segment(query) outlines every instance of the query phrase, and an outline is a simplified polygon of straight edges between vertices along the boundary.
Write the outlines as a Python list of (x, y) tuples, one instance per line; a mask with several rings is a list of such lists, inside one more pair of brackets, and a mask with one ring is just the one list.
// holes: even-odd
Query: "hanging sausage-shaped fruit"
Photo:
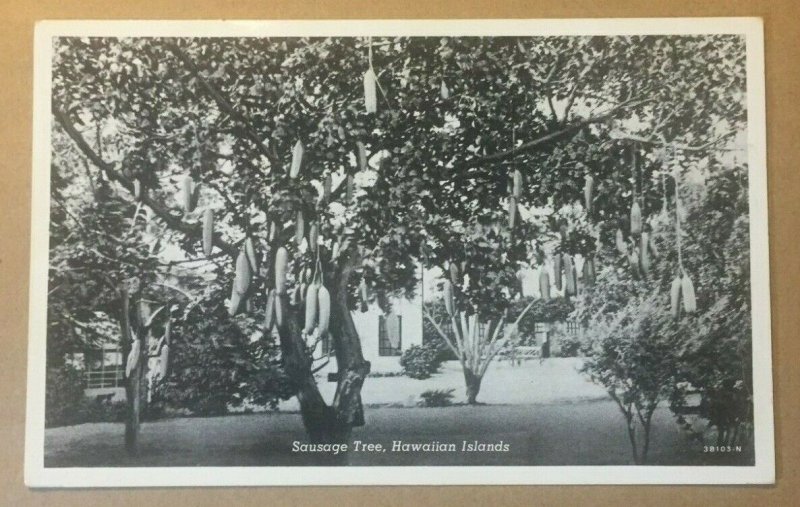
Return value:
[(364, 94), (365, 108), (367, 113), (373, 113), (377, 112), (377, 99), (376, 86), (377, 78), (371, 66), (364, 74), (363, 79)]
[(307, 289), (305, 297), (305, 318), (304, 333), (308, 335), (312, 333), (316, 325), (318, 309), (318, 296), (319, 286), (315, 283), (310, 283)]
[(553, 255), (553, 261), (554, 283), (557, 290), (562, 290), (562, 258), (561, 254), (557, 253)]
[(330, 315), (330, 293), (324, 285), (320, 285), (318, 291), (317, 298), (319, 307), (318, 308), (318, 322), (317, 326), (318, 336), (323, 337), (327, 335), (329, 327)]
[(522, 173), (519, 169), (515, 169), (513, 175), (513, 180), (512, 195), (515, 199), (519, 199), (522, 195), (523, 179)]
[(640, 255), (640, 265), (642, 273), (646, 276), (650, 273), (651, 264), (649, 243), (650, 245), (650, 235), (648, 231), (643, 231), (641, 235), (639, 251)]
[(193, 203), (193, 196), (194, 184), (193, 179), (189, 174), (183, 178), (182, 183), (182, 193), (184, 212), (190, 213), (194, 210)]
[(671, 285), (670, 297), (671, 299), (671, 313), (673, 317), (677, 318), (679, 315), (680, 306), (679, 308), (682, 285), (682, 280), (680, 276), (676, 276)]
[(360, 171), (365, 171), (367, 168), (367, 157), (366, 148), (363, 142), (359, 141), (356, 143), (357, 147), (357, 160)]
[(247, 237), (245, 241), (245, 251), (248, 261), (250, 267), (251, 273), (257, 273), (258, 269), (258, 261), (255, 249), (254, 243), (251, 237)]
[(566, 282), (565, 293), (572, 296), (577, 295), (577, 283), (573, 261), (571, 255), (565, 254), (563, 258), (563, 267), (564, 269)]
[(231, 293), (228, 310), (231, 317), (235, 316), (239, 311), (241, 303), (241, 296), (237, 289), (236, 284), (236, 280), (232, 285)]
[(620, 255), (627, 255), (627, 246), (624, 239), (624, 234), (621, 228), (617, 228), (615, 235), (615, 245), (617, 250)]
[(304, 154), (304, 148), (302, 142), (298, 139), (292, 149), (292, 158), (289, 176), (293, 179), (297, 178), (300, 172), (302, 166), (302, 162)]
[(317, 222), (313, 222), (309, 228), (308, 243), (310, 251), (316, 253), (318, 245), (318, 231), (319, 231)]
[(203, 232), (202, 237), (203, 253), (207, 258), (211, 255), (213, 248), (214, 220), (214, 215), (212, 209), (205, 209), (203, 217)]
[(586, 174), (585, 178), (584, 187), (584, 205), (587, 213), (591, 215), (592, 209), (594, 187), (594, 178), (590, 174)]
[(681, 280), (681, 291), (683, 302), (683, 309), (688, 314), (693, 314), (696, 310), (696, 297), (693, 283), (687, 272), (684, 270)]
[(305, 233), (305, 222), (303, 212), (301, 209), (296, 212), (295, 235), (295, 240), (298, 246), (302, 243)]
[(286, 292), (286, 274), (288, 259), (288, 252), (285, 247), (280, 246), (275, 255), (275, 290), (277, 295), (284, 295)]
[(239, 252), (236, 263), (235, 279), (234, 283), (237, 291), (240, 295), (244, 295), (247, 291), (249, 287), (251, 279), (251, 273), (250, 262), (248, 258), (244, 247)]
[(445, 308), (449, 316), (452, 318), (454, 314), (454, 310), (453, 289), (451, 282), (448, 280), (444, 280), (443, 287), (443, 297)]
[(360, 309), (361, 312), (363, 313), (368, 311), (368, 288), (365, 278), (364, 280), (363, 276), (359, 284)]
[(634, 201), (631, 207), (630, 214), (630, 231), (632, 235), (639, 235), (642, 231), (642, 216), (641, 209), (638, 202)]
[(546, 270), (542, 267), (539, 278), (540, 291), (540, 295), (543, 300), (548, 300), (550, 297), (550, 284), (549, 275)]

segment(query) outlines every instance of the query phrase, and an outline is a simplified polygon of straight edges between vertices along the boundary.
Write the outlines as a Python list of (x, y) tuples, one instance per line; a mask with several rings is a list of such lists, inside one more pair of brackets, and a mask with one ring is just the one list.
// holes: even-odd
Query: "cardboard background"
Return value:
[[(794, 365), (800, 354), (800, 342), (795, 336), (800, 324), (800, 299), (794, 285), (800, 281), (800, 242), (796, 241), (800, 226), (800, 172), (793, 162), (800, 160), (800, 144), (795, 139), (800, 121), (800, 29), (800, 3), (795, 0), (662, 0), (656, 3), (616, 0), (539, 0), (535, 2), (447, 1), (403, 2), (380, 0), (313, 1), (215, 0), (139, 1), (119, 5), (111, 0), (13, 2), (1, 0), (0, 15), (4, 27), (0, 48), (0, 112), (0, 393), (0, 505), (140, 505), (144, 504), (201, 505), (298, 505), (323, 503), (331, 505), (551, 505), (583, 503), (621, 505), (701, 504), (710, 505), (789, 505), (798, 502), (800, 447), (794, 436), (800, 429), (800, 369)], [(761, 16), (765, 23), (770, 252), (776, 429), (777, 485), (773, 487), (607, 486), (563, 487), (475, 487), (251, 488), (31, 491), (24, 487), (22, 476), (26, 386), (28, 269), (30, 212), (33, 26), (37, 19), (305, 19), (635, 17)]]

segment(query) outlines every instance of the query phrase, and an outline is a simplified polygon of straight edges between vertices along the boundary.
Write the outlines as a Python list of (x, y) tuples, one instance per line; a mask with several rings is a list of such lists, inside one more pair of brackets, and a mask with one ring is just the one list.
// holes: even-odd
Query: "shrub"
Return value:
[(47, 369), (46, 380), (45, 426), (48, 427), (68, 425), (80, 422), (81, 405), (84, 399), (84, 379), (80, 370), (67, 364), (60, 367)]
[(421, 399), (420, 406), (427, 407), (443, 407), (452, 405), (452, 401), (454, 389), (444, 389), (428, 390), (420, 394)]
[(441, 364), (441, 355), (440, 350), (436, 345), (426, 344), (421, 345), (413, 345), (402, 354), (400, 361), (402, 367), (405, 374), (410, 377), (416, 379), (425, 379), (437, 372)]

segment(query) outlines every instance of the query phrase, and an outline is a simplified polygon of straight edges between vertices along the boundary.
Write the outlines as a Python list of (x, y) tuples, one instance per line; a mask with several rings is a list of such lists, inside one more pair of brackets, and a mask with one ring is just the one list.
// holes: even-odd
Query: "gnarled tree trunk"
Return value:
[[(312, 369), (312, 357), (307, 349), (298, 315), (293, 319), (287, 319), (279, 330), (280, 340), (284, 366), (296, 389), (304, 425), (310, 440), (317, 443), (342, 442), (349, 440), (352, 428), (364, 424), (363, 407), (360, 394), (364, 380), (370, 369), (370, 363), (364, 360), (359, 337), (347, 304), (347, 284), (356, 264), (356, 258), (349, 258), (339, 274), (332, 282), (331, 319), (329, 331), (332, 337), (338, 366), (338, 383), (335, 396), (331, 406), (325, 402), (318, 388)], [(288, 308), (289, 298), (285, 294), (282, 298), (283, 307)]]

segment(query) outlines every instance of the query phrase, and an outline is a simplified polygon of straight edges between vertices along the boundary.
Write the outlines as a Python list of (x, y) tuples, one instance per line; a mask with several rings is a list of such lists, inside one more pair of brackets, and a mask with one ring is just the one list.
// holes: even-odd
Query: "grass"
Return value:
[[(292, 441), (306, 442), (300, 415), (283, 411), (209, 418), (183, 418), (144, 423), (141, 430), (141, 455), (134, 458), (127, 456), (122, 446), (123, 424), (103, 423), (48, 429), (45, 433), (45, 466), (50, 467), (243, 466), (374, 465), (632, 465), (630, 446), (621, 414), (602, 389), (586, 381), (575, 371), (575, 360), (550, 360), (516, 368), (505, 364), (494, 365), (487, 374), (479, 399), (485, 404), (476, 406), (460, 405), (463, 400), (463, 380), (456, 366), (448, 365), (441, 374), (421, 382), (402, 377), (369, 378), (364, 387), (366, 426), (354, 430), (352, 439), (381, 444), (390, 449), (393, 441), (455, 443), (460, 450), (462, 441), (508, 444), (508, 452), (350, 453), (337, 456), (291, 452)], [(742, 464), (753, 456), (749, 453), (704, 455), (700, 443), (692, 442), (675, 422), (668, 408), (659, 408), (654, 415), (650, 463), (661, 465)], [(409, 402), (425, 390), (456, 388), (455, 406), (435, 408), (410, 408)]]

